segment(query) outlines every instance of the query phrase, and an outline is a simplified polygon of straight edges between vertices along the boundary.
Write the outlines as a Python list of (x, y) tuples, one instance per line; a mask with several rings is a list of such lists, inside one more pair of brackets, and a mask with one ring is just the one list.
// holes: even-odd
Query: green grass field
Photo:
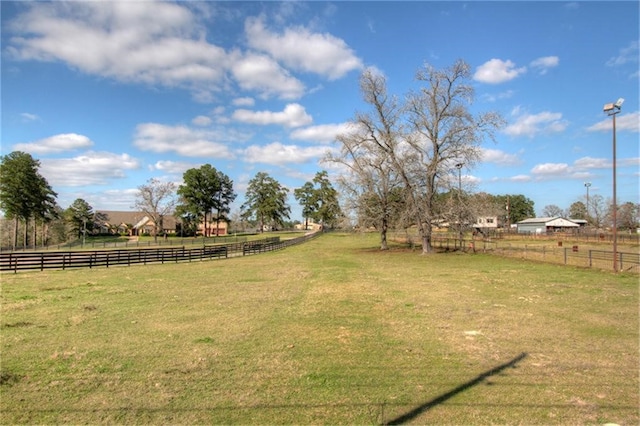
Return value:
[(639, 276), (520, 261), (480, 254), (443, 253), (426, 256), (398, 247), (386, 252), (377, 251), (377, 235), (328, 234), (305, 244), (277, 252), (218, 261), (1, 275), (1, 315), (0, 424), (100, 423), (195, 424), (370, 424), (393, 423), (478, 424), (639, 424)]

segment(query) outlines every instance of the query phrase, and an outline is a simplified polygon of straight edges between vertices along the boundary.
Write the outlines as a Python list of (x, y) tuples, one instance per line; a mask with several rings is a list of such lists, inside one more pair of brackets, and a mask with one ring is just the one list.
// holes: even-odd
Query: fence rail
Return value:
[[(569, 247), (541, 245), (516, 245), (505, 241), (483, 240), (460, 240), (453, 238), (435, 238), (431, 241), (433, 246), (443, 249), (493, 253), (507, 257), (512, 257), (560, 264), (609, 270), (613, 270), (614, 255), (613, 251), (580, 247), (579, 245), (573, 245)], [(626, 271), (640, 273), (640, 252), (624, 252), (618, 251), (616, 261), (619, 271)]]
[(136, 264), (187, 262), (225, 258), (236, 256), (243, 256), (277, 250), (305, 242), (316, 237), (321, 234), (316, 233), (282, 241), (278, 236), (259, 240), (235, 243), (211, 245), (204, 245), (200, 247), (190, 248), (185, 246), (141, 249), (124, 249), (77, 251), (20, 252), (14, 253), (0, 253), (0, 272), (8, 271), (16, 273), (20, 271), (35, 270), (83, 268), (106, 267), (121, 265), (130, 266)]

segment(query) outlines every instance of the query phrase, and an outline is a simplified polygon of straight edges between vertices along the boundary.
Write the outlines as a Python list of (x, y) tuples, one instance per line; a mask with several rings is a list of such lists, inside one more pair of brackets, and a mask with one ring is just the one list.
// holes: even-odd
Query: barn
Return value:
[(527, 234), (545, 234), (551, 232), (560, 232), (571, 231), (579, 228), (580, 225), (568, 219), (560, 217), (544, 217), (540, 218), (532, 218), (523, 220), (517, 223), (517, 232)]

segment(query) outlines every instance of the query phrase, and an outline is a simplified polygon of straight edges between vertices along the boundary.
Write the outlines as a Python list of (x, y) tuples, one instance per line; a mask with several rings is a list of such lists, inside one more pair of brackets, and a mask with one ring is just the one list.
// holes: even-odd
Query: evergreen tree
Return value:
[(69, 231), (70, 235), (78, 236), (76, 238), (82, 238), (87, 232), (91, 232), (94, 228), (95, 222), (95, 214), (91, 205), (83, 199), (78, 198), (69, 206), (65, 212), (65, 216), (69, 227)]
[(23, 221), (25, 230), (23, 243), (26, 248), (28, 244), (28, 225), (30, 220), (43, 220), (48, 217), (55, 215), (55, 199), (57, 195), (52, 189), (44, 177), (37, 173), (41, 163), (29, 154), (17, 150), (7, 155), (0, 157), (0, 207), (8, 219), (14, 220), (14, 234), (12, 240), (12, 245), (15, 250), (17, 243), (18, 222)]
[(258, 172), (254, 178), (250, 180), (245, 194), (246, 200), (241, 208), (243, 218), (248, 219), (255, 218), (258, 222), (260, 226), (260, 232), (263, 232), (265, 225), (277, 226), (283, 224), (285, 218), (289, 219), (290, 207), (286, 204), (288, 190), (277, 181), (264, 172)]
[(304, 226), (304, 230), (308, 229), (308, 219), (312, 217), (315, 212), (317, 208), (314, 195), (315, 193), (314, 187), (312, 182), (306, 182), (302, 187), (294, 190), (294, 195), (295, 199), (299, 202), (302, 207), (302, 211), (303, 217), (305, 221)]
[(233, 190), (233, 181), (225, 174), (217, 170), (209, 164), (205, 164), (199, 168), (190, 169), (185, 172), (183, 176), (184, 184), (179, 187), (177, 192), (180, 197), (181, 201), (177, 211), (182, 217), (196, 216), (202, 218), (204, 225), (203, 236), (209, 236), (210, 228), (207, 222), (213, 218), (213, 211), (216, 210), (216, 221), (218, 224), (220, 220), (227, 220), (227, 216), (230, 210), (230, 205), (235, 199), (236, 195)]
[(317, 207), (313, 218), (324, 226), (326, 225), (330, 227), (335, 226), (342, 214), (339, 204), (338, 195), (337, 191), (334, 189), (329, 179), (326, 171), (317, 172), (312, 182), (317, 186), (314, 192), (315, 203)]

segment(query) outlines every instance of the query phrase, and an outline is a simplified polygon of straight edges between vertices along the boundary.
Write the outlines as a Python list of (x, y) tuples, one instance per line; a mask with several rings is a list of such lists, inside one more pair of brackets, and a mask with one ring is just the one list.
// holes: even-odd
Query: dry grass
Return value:
[(377, 252), (375, 237), (334, 234), (283, 251), (221, 261), (7, 275), (2, 276), (2, 308), (1, 423), (219, 423), (309, 423), (354, 424), (396, 422), (452, 424), (570, 424), (601, 423), (638, 424), (638, 410), (638, 277), (484, 256), (454, 253), (425, 256), (398, 248), (385, 252)]

